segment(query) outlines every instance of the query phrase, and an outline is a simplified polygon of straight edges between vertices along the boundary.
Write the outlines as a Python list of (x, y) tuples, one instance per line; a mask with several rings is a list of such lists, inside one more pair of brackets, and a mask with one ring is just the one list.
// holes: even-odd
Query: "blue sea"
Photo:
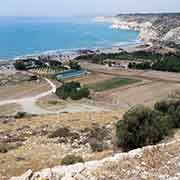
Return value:
[(40, 17), (42, 18), (28, 17), (0, 17), (0, 59), (5, 58), (13, 58), (19, 56), (33, 54), (41, 53), (46, 51), (57, 50), (68, 51), (68, 50), (84, 48), (110, 48), (113, 46), (118, 46), (135, 44), (138, 42), (137, 38), (139, 33), (137, 31), (129, 30), (114, 30), (110, 28), (110, 24), (106, 23), (99, 23), (95, 22), (94, 18), (90, 17), (82, 18), (81, 17), (75, 18), (60, 18), (56, 17), (50, 18)]

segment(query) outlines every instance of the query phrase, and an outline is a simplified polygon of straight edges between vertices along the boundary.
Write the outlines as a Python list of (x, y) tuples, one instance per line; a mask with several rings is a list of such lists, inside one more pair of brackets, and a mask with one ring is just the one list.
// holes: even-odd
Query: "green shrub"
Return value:
[(70, 97), (70, 98), (74, 100), (78, 100), (80, 99), (89, 97), (90, 93), (88, 88), (84, 87), (81, 87), (80, 83), (78, 82), (77, 82), (71, 81), (73, 82), (66, 83), (61, 86), (62, 87), (57, 88), (56, 93), (56, 95), (63, 99), (66, 99)]
[(19, 119), (24, 118), (28, 115), (27, 114), (26, 112), (17, 112), (15, 116), (15, 118)]
[(5, 144), (0, 144), (0, 153), (7, 153), (9, 149)]
[(163, 115), (167, 115), (170, 116), (171, 120), (171, 124), (173, 125), (173, 128), (180, 128), (180, 100), (162, 100), (164, 101), (157, 102), (154, 107), (156, 110), (161, 112), (165, 114)]
[(180, 105), (180, 101), (178, 100), (163, 100), (158, 102), (154, 105), (154, 109), (161, 112), (166, 113), (168, 113), (169, 108), (171, 107), (171, 109), (173, 105), (175, 109)]
[(70, 155), (68, 155), (64, 157), (61, 162), (61, 165), (70, 165), (78, 163), (83, 163), (84, 161), (82, 157), (80, 156)]
[(77, 70), (81, 70), (81, 67), (78, 62), (74, 61), (71, 61), (69, 64), (70, 68), (73, 69)]
[(16, 62), (15, 61), (14, 66), (17, 70), (24, 70), (22, 71), (26, 70), (27, 70), (27, 69), (23, 62), (19, 61), (20, 62)]
[(127, 112), (124, 114), (123, 119), (118, 122), (116, 126), (117, 142), (119, 146), (120, 146), (126, 151), (145, 146), (145, 145), (149, 145), (154, 144), (158, 142), (163, 139), (166, 135), (168, 135), (170, 129), (172, 128), (171, 119), (168, 115), (164, 115), (163, 113), (159, 112), (143, 106), (138, 106), (131, 109)]

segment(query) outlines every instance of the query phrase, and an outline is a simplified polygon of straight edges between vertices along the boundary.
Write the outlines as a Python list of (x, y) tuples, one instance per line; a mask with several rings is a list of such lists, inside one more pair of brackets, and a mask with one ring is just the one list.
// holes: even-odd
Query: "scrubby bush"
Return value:
[(63, 99), (66, 99), (70, 97), (70, 98), (74, 100), (78, 100), (80, 99), (89, 97), (90, 93), (89, 89), (85, 87), (81, 87), (80, 83), (78, 82), (77, 82), (71, 81), (73, 82), (66, 83), (61, 86), (62, 87), (57, 88), (56, 93), (56, 95)]
[(63, 137), (69, 136), (67, 135), (71, 132), (70, 131), (68, 128), (64, 127), (60, 127), (57, 129), (48, 136), (50, 138)]
[(94, 138), (90, 138), (89, 141), (89, 143), (93, 152), (102, 152), (104, 150), (104, 146), (103, 142), (98, 140), (99, 139)]
[(78, 163), (83, 163), (84, 161), (82, 157), (80, 156), (70, 155), (68, 155), (64, 157), (61, 162), (61, 165), (70, 165)]
[(8, 148), (5, 144), (0, 144), (0, 153), (7, 153), (9, 149)]
[(145, 146), (145, 145), (149, 145), (154, 144), (158, 142), (163, 139), (166, 135), (168, 135), (170, 129), (172, 128), (171, 119), (168, 115), (164, 115), (163, 113), (159, 112), (143, 106), (138, 106), (131, 109), (127, 112), (124, 114), (123, 119), (118, 122), (116, 126), (117, 142), (119, 146), (120, 146), (126, 151)]
[(20, 62), (16, 62), (15, 61), (14, 66), (17, 70), (24, 70), (22, 71), (27, 70), (26, 66), (23, 64), (25, 63), (18, 61)]
[(157, 111), (161, 112), (166, 115), (170, 116), (171, 120), (172, 125), (173, 123), (173, 128), (180, 128), (180, 100), (162, 100), (164, 101), (157, 102), (154, 107)]
[(19, 119), (24, 118), (28, 115), (27, 114), (26, 112), (17, 112), (15, 116), (15, 118)]

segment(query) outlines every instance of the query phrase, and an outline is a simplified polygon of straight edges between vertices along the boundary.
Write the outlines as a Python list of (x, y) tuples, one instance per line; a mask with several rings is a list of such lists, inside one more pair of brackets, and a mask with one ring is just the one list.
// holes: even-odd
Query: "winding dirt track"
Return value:
[(44, 92), (35, 96), (30, 96), (22, 98), (9, 100), (0, 101), (0, 105), (11, 104), (16, 103), (21, 105), (24, 112), (26, 112), (34, 114), (42, 114), (47, 112), (47, 111), (41, 108), (36, 105), (36, 101), (41, 98), (49, 95), (53, 93), (55, 93), (56, 89), (56, 87), (51, 81), (46, 78), (45, 79), (47, 82), (51, 87), (50, 91)]
[(51, 88), (49, 91), (41, 93), (35, 96), (28, 96), (23, 98), (8, 100), (0, 101), (0, 106), (6, 105), (7, 104), (11, 104), (15, 103), (20, 105), (22, 109), (23, 112), (26, 112), (30, 114), (35, 114), (39, 115), (44, 114), (49, 114), (65, 112), (95, 112), (106, 111), (106, 109), (97, 107), (98, 106), (82, 104), (81, 106), (76, 106), (70, 105), (64, 108), (58, 110), (52, 111), (44, 109), (40, 107), (36, 104), (37, 101), (42, 98), (52, 94), (53, 93), (55, 93), (56, 89), (56, 85), (52, 82), (46, 78), (45, 79), (47, 82), (51, 87)]

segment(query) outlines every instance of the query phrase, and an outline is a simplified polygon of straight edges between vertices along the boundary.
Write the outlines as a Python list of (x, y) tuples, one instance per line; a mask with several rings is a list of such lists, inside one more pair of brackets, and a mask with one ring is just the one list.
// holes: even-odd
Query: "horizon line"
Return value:
[(47, 17), (45, 18), (58, 17), (56, 18), (61, 17), (90, 17), (105, 16), (109, 16), (126, 15), (150, 15), (167, 14), (180, 14), (180, 11), (161, 11), (153, 12), (155, 11), (149, 12), (142, 11), (140, 12), (120, 12), (115, 14), (113, 13), (104, 13), (88, 14), (80, 14), (64, 15), (0, 15), (0, 17)]

